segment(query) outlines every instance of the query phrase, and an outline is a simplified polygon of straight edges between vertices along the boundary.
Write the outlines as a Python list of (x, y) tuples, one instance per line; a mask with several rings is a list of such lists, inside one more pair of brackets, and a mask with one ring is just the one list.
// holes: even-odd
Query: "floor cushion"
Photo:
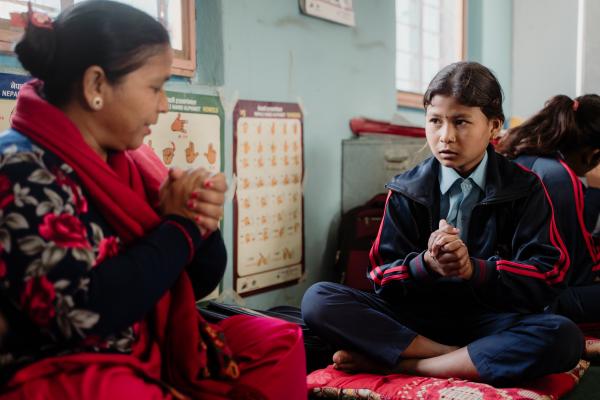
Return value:
[(336, 370), (332, 366), (312, 372), (307, 378), (309, 393), (312, 398), (387, 400), (413, 399), (428, 400), (555, 400), (573, 390), (589, 366), (589, 362), (582, 360), (573, 370), (563, 373), (549, 375), (527, 383), (519, 387), (498, 388), (485, 384), (456, 379), (444, 379), (421, 377), (398, 374), (384, 376), (364, 373), (350, 374)]

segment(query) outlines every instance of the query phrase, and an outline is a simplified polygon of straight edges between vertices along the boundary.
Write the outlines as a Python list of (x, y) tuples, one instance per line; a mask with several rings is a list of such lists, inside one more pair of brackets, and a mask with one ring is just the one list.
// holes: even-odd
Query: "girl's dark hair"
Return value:
[(584, 146), (589, 146), (600, 149), (600, 96), (592, 94), (577, 97), (573, 100), (565, 95), (558, 95), (547, 101), (543, 109), (522, 124), (509, 130), (498, 143), (497, 150), (510, 158), (515, 158), (522, 154), (539, 155), (549, 155), (554, 154), (558, 151), (568, 152)]
[(455, 98), (460, 104), (470, 107), (479, 107), (488, 119), (497, 118), (504, 122), (505, 118), (502, 110), (503, 94), (500, 84), (492, 72), (486, 67), (476, 62), (456, 62), (445, 67), (437, 73), (430, 83), (424, 95), (423, 102), (424, 108), (428, 107), (436, 95), (446, 96)]
[(64, 105), (73, 95), (73, 90), (81, 80), (85, 71), (91, 66), (96, 65), (103, 69), (109, 82), (116, 83), (125, 75), (141, 67), (148, 57), (158, 53), (164, 46), (169, 44), (169, 36), (165, 28), (156, 20), (144, 12), (125, 4), (104, 0), (91, 0), (76, 4), (62, 12), (52, 24), (51, 28), (36, 26), (30, 23), (26, 28), (24, 36), (15, 47), (15, 51), (22, 66), (34, 76), (44, 82), (44, 94), (49, 102), (56, 105)]

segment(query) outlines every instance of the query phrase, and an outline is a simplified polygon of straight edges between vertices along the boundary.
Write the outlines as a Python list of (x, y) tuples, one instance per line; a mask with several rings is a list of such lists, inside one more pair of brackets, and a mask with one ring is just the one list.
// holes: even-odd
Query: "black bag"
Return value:
[(353, 288), (373, 292), (373, 285), (367, 277), (367, 273), (370, 262), (369, 253), (372, 245), (377, 236), (383, 215), (387, 197), (387, 193), (381, 193), (372, 198), (364, 204), (354, 208), (342, 215), (338, 236), (338, 250), (336, 256), (336, 270), (341, 276), (341, 283)]
[(197, 306), (201, 314), (207, 321), (215, 323), (220, 321), (228, 317), (241, 314), (259, 317), (272, 317), (281, 319), (298, 325), (302, 328), (306, 356), (307, 368), (307, 374), (317, 369), (323, 368), (332, 363), (332, 358), (334, 351), (332, 347), (315, 334), (307, 327), (302, 318), (300, 309), (296, 307), (283, 305), (274, 307), (267, 310), (255, 310), (237, 305), (217, 303), (218, 302), (210, 301), (205, 304)]

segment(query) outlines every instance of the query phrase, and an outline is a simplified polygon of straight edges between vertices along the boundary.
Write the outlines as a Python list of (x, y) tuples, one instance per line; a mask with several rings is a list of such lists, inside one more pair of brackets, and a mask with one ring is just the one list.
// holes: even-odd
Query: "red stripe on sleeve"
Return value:
[(587, 248), (593, 262), (599, 262), (599, 255), (596, 250), (593, 239), (585, 224), (584, 217), (584, 209), (585, 201), (584, 203), (583, 185), (574, 172), (564, 161), (559, 159), (559, 161), (569, 175), (573, 185), (576, 209), (576, 212), (580, 228), (582, 234)]
[(385, 220), (385, 216), (387, 212), (388, 204), (389, 200), (393, 191), (389, 190), (384, 209), (383, 217), (381, 221), (377, 236), (371, 248), (369, 255), (370, 260), (372, 268), (376, 268), (378, 265), (382, 265), (383, 261), (379, 253), (379, 249), (382, 230)]
[(407, 273), (404, 274), (392, 275), (387, 276), (382, 280), (381, 285), (382, 286), (389, 282), (390, 281), (401, 280), (409, 278), (409, 274)]
[(539, 279), (546, 280), (546, 276), (542, 273), (537, 271), (524, 270), (519, 268), (515, 268), (511, 266), (505, 265), (498, 262), (497, 265), (497, 269), (499, 270), (503, 270), (520, 275), (531, 277)]
[(565, 245), (556, 226), (554, 208), (553, 204), (542, 179), (533, 171), (517, 163), (514, 163), (523, 170), (536, 176), (541, 184), (546, 198), (551, 209), (550, 234), (550, 240), (553, 246), (558, 250), (560, 255), (559, 258), (551, 270), (543, 274), (548, 282), (553, 283), (561, 282), (564, 278), (570, 266), (570, 258)]
[(384, 271), (384, 275), (397, 272), (402, 272), (406, 273), (408, 271), (408, 267), (404, 265), (400, 265), (395, 267), (389, 268)]

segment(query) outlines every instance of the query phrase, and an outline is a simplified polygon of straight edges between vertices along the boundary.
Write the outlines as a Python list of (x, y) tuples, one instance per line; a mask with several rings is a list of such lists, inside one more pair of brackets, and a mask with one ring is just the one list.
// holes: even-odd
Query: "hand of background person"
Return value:
[(600, 164), (586, 174), (586, 179), (588, 186), (595, 188), (600, 188)]
[(228, 188), (223, 174), (214, 175), (202, 168), (187, 170), (174, 168), (169, 171), (169, 177), (160, 188), (159, 197), (159, 210), (162, 215), (175, 214), (191, 219), (197, 224), (201, 234), (205, 236), (218, 229), (219, 222), (223, 214), (224, 193)]

